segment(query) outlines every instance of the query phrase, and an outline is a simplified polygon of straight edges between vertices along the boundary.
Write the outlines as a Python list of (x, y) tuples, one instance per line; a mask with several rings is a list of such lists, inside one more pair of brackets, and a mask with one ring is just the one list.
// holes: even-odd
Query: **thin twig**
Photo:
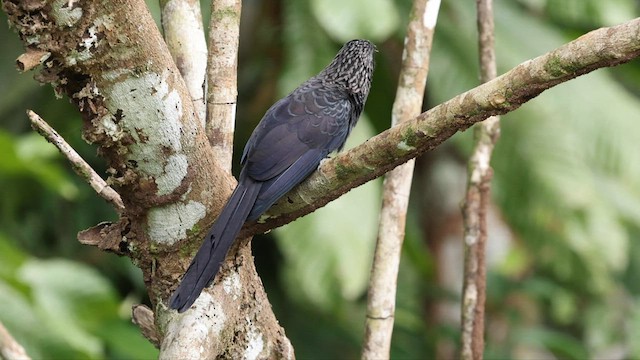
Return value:
[(8, 360), (27, 360), (31, 358), (29, 356), (24, 349), (11, 335), (0, 321), (0, 358)]
[[(467, 190), (462, 210), (464, 225), (464, 245), (465, 250), (464, 277), (461, 318), (461, 358), (467, 360), (482, 360), (484, 348), (484, 309), (486, 294), (486, 275), (485, 246), (487, 239), (487, 213), (490, 200), (490, 190), (492, 174), (490, 163), (492, 153), (500, 133), (499, 116), (493, 116), (474, 126), (474, 150), (468, 162), (468, 169)], [(493, 79), (497, 76), (494, 42), (494, 26), (492, 4), (492, 0), (477, 0), (477, 19), (481, 81), (484, 83)]]
[[(383, 200), (377, 241), (369, 286), (366, 323), (362, 359), (384, 359), (390, 357), (390, 349), (394, 320), (397, 279), (401, 253), (405, 232), (405, 223), (414, 166), (414, 159), (386, 174), (384, 183)], [(429, 58), (435, 26), (441, 0), (415, 0), (410, 15), (411, 21), (408, 26), (398, 88), (392, 111), (392, 126), (409, 120), (420, 114), (429, 66)]]
[(207, 62), (207, 50), (199, 0), (161, 0), (162, 11), (161, 15), (165, 41), (174, 60), (184, 80), (194, 105), (194, 109), (203, 126), (205, 125), (206, 108), (204, 98), (206, 91), (206, 81), (205, 77)]
[(77, 175), (78, 175), (88, 182), (98, 195), (109, 202), (115, 207), (117, 211), (121, 213), (125, 208), (122, 200), (119, 194), (104, 181), (96, 172), (56, 131), (37, 114), (31, 110), (27, 110), (27, 114), (31, 122), (33, 129), (58, 148), (61, 153), (68, 159)]
[(207, 75), (208, 88), (206, 97), (207, 101), (206, 134), (215, 152), (215, 156), (219, 166), (224, 169), (231, 171), (237, 96), (237, 67), (241, 5), (241, 0), (213, 0), (212, 4), (209, 34), (209, 49)]

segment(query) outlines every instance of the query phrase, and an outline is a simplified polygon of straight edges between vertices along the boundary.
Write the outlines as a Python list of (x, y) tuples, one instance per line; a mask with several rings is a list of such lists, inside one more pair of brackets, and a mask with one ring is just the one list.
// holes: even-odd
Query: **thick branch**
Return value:
[[(397, 278), (405, 229), (406, 216), (409, 199), (414, 163), (413, 159), (396, 168), (387, 174), (384, 181), (383, 198), (378, 235), (369, 285), (364, 344), (362, 355), (362, 359), (380, 359), (389, 358), (394, 319)], [(429, 58), (435, 25), (440, 4), (440, 0), (414, 0), (406, 37), (400, 79), (392, 112), (392, 126), (407, 121), (420, 114), (429, 66)]]
[[(486, 277), (485, 244), (487, 240), (487, 212), (490, 199), (490, 184), (492, 176), (490, 161), (492, 153), (500, 132), (499, 116), (493, 116), (474, 126), (474, 150), (468, 162), (468, 170), (467, 189), (462, 210), (464, 222), (464, 280), (461, 307), (461, 358), (467, 360), (482, 360), (484, 348), (484, 308), (486, 295)], [(494, 44), (494, 26), (492, 4), (492, 0), (477, 0), (477, 16), (481, 81), (485, 82), (495, 78), (497, 73)]]
[(324, 162), (316, 172), (303, 183), (284, 196), (282, 200), (269, 211), (261, 223), (250, 224), (243, 231), (243, 235), (263, 232), (290, 222), (321, 207), (353, 188), (382, 175), (399, 165), (434, 148), (459, 131), (465, 130), (474, 124), (494, 115), (504, 114), (514, 110), (549, 88), (600, 68), (615, 66), (629, 61), (640, 56), (640, 18), (613, 27), (603, 28), (591, 32), (546, 54), (523, 63), (497, 78), (455, 97), (448, 101), (433, 108), (410, 121), (400, 124), (372, 138), (363, 144)]
[(237, 255), (226, 261), (215, 279), (214, 284), (201, 294), (189, 311), (179, 314), (174, 311), (168, 312), (161, 303), (156, 310), (156, 314), (162, 313), (155, 321), (166, 331), (162, 340), (160, 359), (211, 359), (215, 358), (234, 359), (291, 359), (295, 358), (293, 348), (276, 319), (256, 271), (250, 247), (246, 240), (236, 243)]
[(235, 122), (237, 95), (237, 67), (241, 4), (241, 0), (213, 0), (212, 4), (209, 37), (209, 49), (207, 79), (208, 84), (207, 99), (206, 133), (210, 143), (214, 149), (219, 167), (230, 171), (232, 166), (233, 138)]
[(161, 0), (162, 12), (162, 23), (165, 41), (174, 61), (184, 80), (192, 100), (194, 109), (204, 128), (206, 112), (205, 100), (206, 86), (205, 76), (207, 63), (207, 51), (199, 0)]

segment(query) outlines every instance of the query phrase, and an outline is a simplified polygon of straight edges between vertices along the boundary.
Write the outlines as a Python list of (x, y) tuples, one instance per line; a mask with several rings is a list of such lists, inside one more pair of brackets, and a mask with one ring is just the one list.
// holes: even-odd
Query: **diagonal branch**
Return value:
[(97, 173), (56, 131), (35, 112), (28, 110), (27, 114), (31, 122), (34, 129), (48, 141), (57, 147), (62, 154), (68, 159), (77, 175), (84, 179), (95, 190), (98, 195), (112, 204), (120, 214), (124, 209), (124, 205), (120, 195), (103, 180)]
[(270, 210), (260, 223), (249, 224), (239, 236), (263, 232), (290, 222), (321, 207), (353, 188), (382, 175), (399, 165), (434, 148), (459, 131), (465, 130), (474, 124), (494, 115), (504, 114), (514, 110), (546, 90), (574, 78), (598, 69), (626, 63), (640, 56), (640, 17), (619, 25), (595, 30), (550, 52), (521, 64), (495, 79), (448, 100), (411, 120), (398, 125), (370, 139), (363, 144), (324, 162), (316, 172), (303, 183), (284, 196), (282, 200)]

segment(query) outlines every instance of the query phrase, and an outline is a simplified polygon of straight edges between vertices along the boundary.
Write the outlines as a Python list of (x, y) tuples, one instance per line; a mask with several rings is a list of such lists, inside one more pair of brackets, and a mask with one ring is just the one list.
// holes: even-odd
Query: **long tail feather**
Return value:
[(236, 188), (214, 224), (209, 231), (203, 243), (193, 259), (180, 284), (170, 299), (170, 307), (184, 313), (196, 300), (204, 288), (208, 286), (215, 277), (228, 251), (246, 220), (254, 204), (263, 183), (253, 181), (247, 177), (242, 179)]

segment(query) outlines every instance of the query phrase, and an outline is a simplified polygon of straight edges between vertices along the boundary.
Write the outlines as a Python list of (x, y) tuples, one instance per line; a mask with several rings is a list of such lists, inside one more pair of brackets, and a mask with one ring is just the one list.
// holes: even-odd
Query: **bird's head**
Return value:
[(369, 92), (375, 63), (374, 59), (374, 55), (376, 48), (374, 44), (367, 40), (358, 40), (346, 42), (333, 60), (321, 73), (326, 79), (346, 88), (351, 93), (366, 98)]

